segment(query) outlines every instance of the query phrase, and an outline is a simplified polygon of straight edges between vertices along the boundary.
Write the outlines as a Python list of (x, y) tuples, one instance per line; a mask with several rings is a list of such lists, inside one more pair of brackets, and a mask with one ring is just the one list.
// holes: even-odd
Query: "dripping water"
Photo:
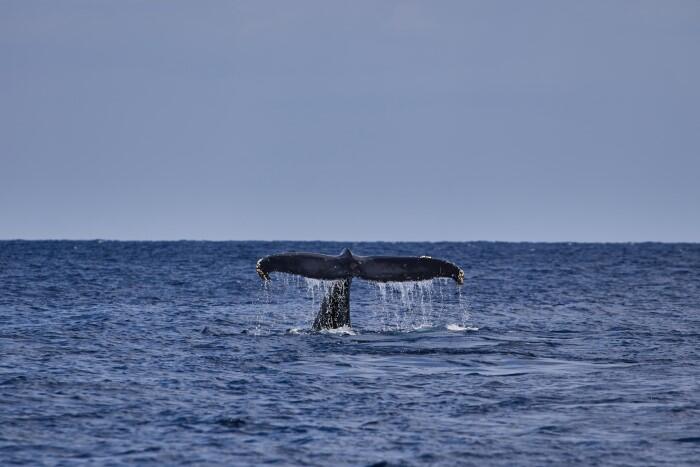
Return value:
[[(351, 291), (351, 321), (354, 329), (369, 331), (383, 331), (404, 332), (453, 325), (462, 330), (471, 328), (468, 324), (470, 319), (469, 304), (465, 294), (448, 279), (437, 278), (431, 280), (399, 282), (371, 282), (359, 280), (353, 281)], [(251, 333), (268, 334), (277, 328), (297, 331), (310, 328), (324, 298), (330, 291), (335, 281), (307, 278), (283, 273), (279, 273), (263, 286), (263, 306), (256, 314)]]

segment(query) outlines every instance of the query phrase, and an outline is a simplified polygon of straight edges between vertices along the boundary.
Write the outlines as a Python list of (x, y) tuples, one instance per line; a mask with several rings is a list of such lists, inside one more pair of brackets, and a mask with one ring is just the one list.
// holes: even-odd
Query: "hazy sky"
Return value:
[(63, 1), (0, 0), (0, 238), (437, 240), (700, 241), (700, 1), (258, 1)]

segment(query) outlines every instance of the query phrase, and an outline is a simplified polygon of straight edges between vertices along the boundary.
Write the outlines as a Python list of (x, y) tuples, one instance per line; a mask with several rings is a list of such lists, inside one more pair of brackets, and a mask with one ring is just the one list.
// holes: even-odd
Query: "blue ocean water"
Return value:
[[(560, 465), (697, 465), (700, 458), (700, 244), (663, 244), (420, 243), (4, 241), (0, 243), (0, 463), (36, 465), (152, 464), (157, 465)], [(291, 249), (336, 254), (347, 245), (357, 254), (429, 255), (450, 260), (464, 268), (467, 282), (461, 288), (447, 281), (381, 286), (354, 280), (351, 295), (353, 329), (316, 333), (309, 331), (324, 284), (277, 274), (266, 288), (255, 273), (255, 261), (262, 256)]]

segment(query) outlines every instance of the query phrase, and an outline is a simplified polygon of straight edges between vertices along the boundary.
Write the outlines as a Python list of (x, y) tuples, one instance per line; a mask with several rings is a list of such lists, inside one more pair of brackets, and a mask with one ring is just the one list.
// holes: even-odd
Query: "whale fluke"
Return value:
[(453, 263), (447, 261), (426, 256), (415, 257), (395, 256), (355, 256), (349, 249), (345, 249), (340, 255), (336, 256), (313, 253), (293, 252), (272, 255), (262, 258), (257, 262), (256, 269), (262, 279), (269, 280), (270, 272), (282, 272), (315, 279), (335, 280), (348, 279), (355, 277), (371, 281), (385, 282), (402, 281), (415, 281), (426, 280), (440, 277), (451, 278), (459, 284), (463, 284), (464, 276), (463, 271)]
[(330, 329), (350, 325), (350, 307), (349, 294), (352, 278), (359, 278), (370, 281), (384, 282), (403, 281), (418, 281), (442, 277), (454, 279), (460, 286), (464, 281), (464, 271), (451, 262), (426, 256), (415, 257), (395, 256), (355, 256), (347, 247), (340, 255), (336, 256), (313, 253), (291, 252), (272, 255), (261, 258), (256, 265), (256, 271), (264, 281), (270, 280), (270, 272), (280, 272), (298, 275), (309, 278), (335, 281), (322, 302), (320, 310), (313, 324), (313, 330)]

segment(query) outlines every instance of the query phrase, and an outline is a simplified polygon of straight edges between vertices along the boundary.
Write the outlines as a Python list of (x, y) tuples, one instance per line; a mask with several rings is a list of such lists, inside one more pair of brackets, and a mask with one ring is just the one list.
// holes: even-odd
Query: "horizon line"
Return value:
[(554, 244), (648, 244), (652, 243), (661, 244), (700, 244), (700, 241), (637, 240), (590, 241), (572, 240), (446, 240), (343, 240), (299, 239), (190, 239), (186, 238), (174, 239), (124, 239), (102, 238), (0, 238), (0, 242), (47, 242), (51, 241), (58, 242), (121, 242), (125, 243), (132, 242), (150, 243), (165, 242), (216, 242), (220, 243), (231, 242), (247, 243), (251, 242), (268, 243), (288, 243), (292, 242), (303, 243), (521, 243)]

